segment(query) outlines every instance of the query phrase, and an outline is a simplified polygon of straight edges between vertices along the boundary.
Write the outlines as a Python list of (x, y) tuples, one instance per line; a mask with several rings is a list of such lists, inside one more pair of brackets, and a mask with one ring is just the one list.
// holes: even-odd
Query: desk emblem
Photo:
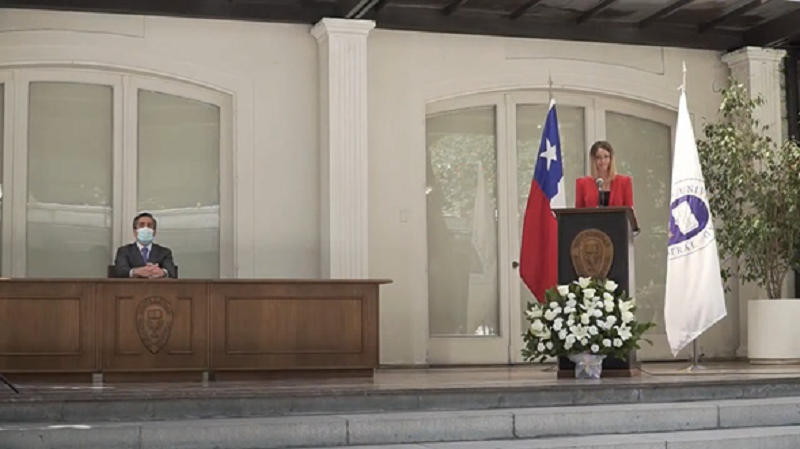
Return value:
[(168, 341), (170, 337), (173, 325), (174, 315), (172, 307), (170, 303), (162, 297), (152, 296), (142, 300), (137, 307), (136, 318), (137, 329), (141, 340), (145, 347), (153, 354), (158, 353)]
[(592, 277), (598, 279), (603, 279), (607, 278), (609, 272), (613, 261), (614, 247), (610, 237), (605, 233), (597, 229), (588, 229), (581, 232), (573, 239), (570, 250), (571, 260), (576, 272), (579, 277)]

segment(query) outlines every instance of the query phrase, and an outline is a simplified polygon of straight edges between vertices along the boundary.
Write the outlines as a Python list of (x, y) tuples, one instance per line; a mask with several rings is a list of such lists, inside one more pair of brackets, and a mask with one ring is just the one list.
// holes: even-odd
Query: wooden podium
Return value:
[[(558, 224), (558, 285), (564, 285), (575, 281), (580, 277), (607, 278), (617, 283), (622, 290), (633, 296), (635, 287), (634, 278), (634, 251), (633, 240), (639, 229), (633, 208), (625, 207), (598, 207), (596, 208), (571, 208), (554, 210)], [(604, 359), (602, 377), (631, 377), (640, 375), (640, 366), (634, 350), (627, 361), (609, 357)], [(562, 356), (558, 361), (558, 378), (574, 378), (574, 363)]]

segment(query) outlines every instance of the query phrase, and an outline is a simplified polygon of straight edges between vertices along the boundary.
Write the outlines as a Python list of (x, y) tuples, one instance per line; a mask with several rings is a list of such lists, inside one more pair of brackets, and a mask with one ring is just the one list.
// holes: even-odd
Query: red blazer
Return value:
[[(633, 201), (632, 184), (632, 178), (624, 175), (616, 175), (611, 185), (609, 205), (613, 207), (622, 206), (634, 207)], [(593, 208), (598, 206), (598, 189), (595, 181), (590, 175), (576, 180), (576, 185), (575, 208)]]

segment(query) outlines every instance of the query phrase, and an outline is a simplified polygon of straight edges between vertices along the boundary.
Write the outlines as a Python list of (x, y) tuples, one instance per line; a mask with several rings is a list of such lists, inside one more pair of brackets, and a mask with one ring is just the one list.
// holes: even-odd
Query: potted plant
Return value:
[(537, 360), (542, 362), (551, 357), (567, 357), (576, 364), (575, 375), (579, 378), (600, 378), (603, 358), (610, 356), (627, 360), (633, 350), (639, 349), (639, 342), (646, 331), (656, 325), (651, 322), (641, 323), (636, 320), (636, 301), (630, 297), (613, 281), (582, 277), (571, 284), (559, 286), (546, 291), (544, 303), (528, 303), (526, 318), (531, 324), (523, 336), (525, 346), (522, 353), (526, 361)]
[(697, 143), (710, 205), (716, 222), (716, 238), (721, 257), (738, 259), (738, 269), (734, 272), (730, 266), (722, 266), (722, 276), (726, 284), (734, 274), (745, 283), (754, 283), (766, 292), (767, 299), (751, 300), (748, 305), (748, 355), (752, 362), (800, 360), (800, 327), (795, 323), (800, 316), (800, 301), (782, 298), (782, 286), (789, 270), (798, 266), (798, 238), (800, 234), (800, 149), (794, 141), (776, 142), (767, 135), (768, 127), (762, 126), (756, 118), (756, 109), (765, 103), (762, 97), (752, 98), (742, 84), (732, 81), (730, 87), (722, 91), (721, 122), (705, 124), (702, 138)]

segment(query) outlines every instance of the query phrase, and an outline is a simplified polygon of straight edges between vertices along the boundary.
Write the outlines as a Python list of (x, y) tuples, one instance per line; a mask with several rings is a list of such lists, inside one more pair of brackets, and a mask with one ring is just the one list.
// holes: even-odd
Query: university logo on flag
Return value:
[(670, 205), (669, 242), (669, 253), (668, 260), (691, 255), (715, 242), (715, 237), (711, 219), (711, 214), (705, 187), (702, 179), (688, 179), (678, 182), (673, 188), (673, 196), (678, 197)]

